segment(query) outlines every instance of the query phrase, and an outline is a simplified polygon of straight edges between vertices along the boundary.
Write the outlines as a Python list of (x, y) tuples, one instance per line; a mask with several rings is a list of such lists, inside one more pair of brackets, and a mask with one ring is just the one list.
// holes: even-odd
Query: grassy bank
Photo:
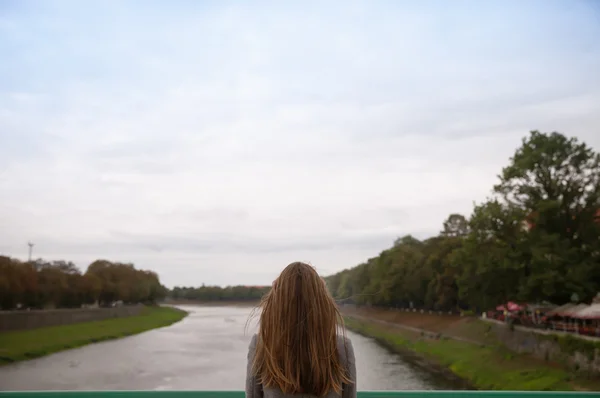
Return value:
[(141, 315), (122, 318), (117, 318), (98, 321), (40, 328), (29, 330), (0, 333), (0, 365), (34, 358), (96, 342), (113, 339), (140, 333), (152, 329), (170, 325), (180, 320), (186, 316), (186, 312), (171, 307), (145, 307)]
[(346, 326), (351, 330), (373, 338), (392, 349), (401, 352), (408, 350), (419, 354), (436, 364), (446, 367), (458, 376), (466, 380), (478, 389), (487, 390), (579, 391), (584, 390), (600, 391), (600, 381), (590, 380), (576, 375), (560, 367), (522, 355), (517, 355), (499, 346), (485, 346), (444, 338), (436, 339), (427, 337), (419, 333), (400, 329), (378, 323), (346, 317)]

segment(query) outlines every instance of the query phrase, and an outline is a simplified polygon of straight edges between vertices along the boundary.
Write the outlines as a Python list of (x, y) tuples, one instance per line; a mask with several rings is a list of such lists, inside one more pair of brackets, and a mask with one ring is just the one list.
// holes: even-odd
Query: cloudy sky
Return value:
[(34, 257), (72, 260), (83, 268), (97, 258), (128, 262), (157, 271), (167, 286), (210, 284), (269, 284), (282, 267), (295, 260), (311, 262), (323, 275), (353, 266), (389, 247), (396, 236), (410, 233), (421, 238), (436, 234), (449, 212), (470, 213), (473, 203), (487, 196), (499, 172), (529, 130), (558, 131), (577, 136), (600, 151), (600, 7), (596, 0), (534, 1), (253, 1), (44, 1), (0, 0), (0, 254), (27, 259), (27, 241), (35, 242)]

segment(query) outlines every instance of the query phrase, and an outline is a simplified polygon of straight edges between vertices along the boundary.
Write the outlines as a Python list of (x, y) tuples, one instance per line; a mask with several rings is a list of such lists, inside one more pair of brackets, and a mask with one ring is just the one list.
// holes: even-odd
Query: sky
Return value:
[(157, 271), (166, 286), (213, 284), (269, 284), (289, 262), (308, 261), (324, 276), (356, 265), (391, 246), (395, 238), (409, 233), (421, 239), (437, 234), (449, 213), (471, 214), (473, 203), (486, 200), (502, 168), (531, 129), (573, 135), (600, 151), (600, 5), (596, 0), (466, 1), (156, 1), (48, 1), (0, 0), (0, 254), (27, 260), (27, 242), (34, 242), (34, 258), (71, 260), (83, 269), (96, 259), (135, 263), (136, 267)]

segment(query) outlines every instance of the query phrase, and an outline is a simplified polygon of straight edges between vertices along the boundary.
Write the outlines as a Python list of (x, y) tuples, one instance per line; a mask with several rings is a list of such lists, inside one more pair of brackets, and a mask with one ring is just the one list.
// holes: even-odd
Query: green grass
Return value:
[(515, 354), (501, 347), (489, 347), (448, 339), (425, 339), (412, 333), (405, 333), (401, 330), (389, 328), (378, 324), (354, 319), (347, 317), (345, 321), (348, 328), (364, 335), (372, 337), (389, 347), (398, 351), (407, 350), (419, 353), (424, 357), (451, 370), (456, 375), (471, 383), (475, 388), (484, 390), (557, 391), (590, 390), (600, 391), (600, 382), (580, 377), (569, 371), (523, 355)]
[(39, 357), (53, 353), (97, 342), (119, 338), (140, 333), (152, 329), (170, 325), (180, 320), (186, 316), (186, 312), (170, 307), (145, 307), (140, 315), (121, 318), (116, 318), (98, 321), (40, 328), (28, 330), (0, 333), (0, 365)]

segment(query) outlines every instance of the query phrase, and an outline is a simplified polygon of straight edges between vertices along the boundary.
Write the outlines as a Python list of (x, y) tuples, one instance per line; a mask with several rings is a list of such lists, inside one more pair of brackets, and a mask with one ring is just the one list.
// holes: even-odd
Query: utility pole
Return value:
[(34, 244), (35, 243), (28, 242), (29, 250), (29, 262), (33, 261), (32, 260), (32, 251)]

